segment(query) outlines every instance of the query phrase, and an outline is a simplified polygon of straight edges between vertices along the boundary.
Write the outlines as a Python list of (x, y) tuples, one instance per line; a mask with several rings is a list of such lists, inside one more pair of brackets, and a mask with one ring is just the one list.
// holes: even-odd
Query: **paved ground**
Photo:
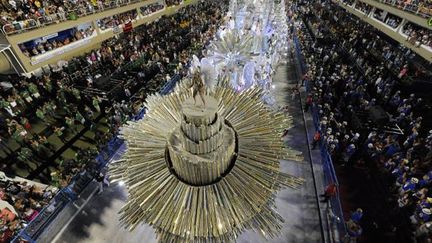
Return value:
[[(278, 238), (267, 241), (276, 243), (289, 242), (323, 242), (322, 236), (315, 188), (306, 137), (305, 125), (298, 95), (292, 99), (291, 94), (291, 89), (298, 79), (296, 63), (290, 61), (288, 65), (283, 65), (278, 69), (274, 79), (274, 88), (272, 92), (279, 106), (289, 106), (289, 111), (294, 119), (294, 125), (289, 131), (287, 138), (287, 144), (304, 154), (305, 161), (301, 163), (282, 161), (281, 167), (283, 171), (305, 178), (305, 183), (298, 192), (288, 189), (279, 192), (276, 200), (277, 210), (285, 220), (281, 234)], [(55, 239), (56, 243), (72, 242), (76, 243), (83, 242), (126, 242), (130, 243), (137, 242), (144, 242), (148, 243), (157, 242), (153, 229), (146, 225), (142, 225), (132, 232), (128, 232), (119, 225), (119, 217), (117, 213), (128, 198), (124, 188), (119, 185), (112, 185), (101, 194), (93, 196), (88, 202), (83, 204), (81, 211), (77, 213)], [(265, 240), (253, 232), (246, 232), (239, 237), (237, 242), (246, 243), (264, 242)], [(313, 166), (315, 173), (319, 175), (315, 180), (320, 193), (322, 189), (322, 172), (318, 153)], [(307, 116), (307, 125), (311, 126), (311, 118)], [(312, 157), (316, 156), (315, 150)]]

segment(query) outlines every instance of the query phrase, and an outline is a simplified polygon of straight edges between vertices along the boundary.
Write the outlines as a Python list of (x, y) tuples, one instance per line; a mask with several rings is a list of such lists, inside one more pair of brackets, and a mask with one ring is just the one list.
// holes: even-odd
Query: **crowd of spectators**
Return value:
[(379, 20), (383, 22), (384, 22), (385, 18), (387, 14), (386, 11), (377, 8), (373, 13), (374, 18)]
[(355, 3), (357, 2), (354, 0), (343, 0), (344, 3), (351, 6)]
[[(399, 45), (396, 49), (394, 45), (378, 34), (378, 30), (368, 25), (360, 24), (359, 20), (350, 15), (335, 15), (340, 20), (345, 21), (346, 24), (342, 25), (332, 25), (330, 29), (318, 22), (314, 24), (313, 19), (310, 20), (317, 29), (321, 30), (328, 29), (331, 33), (343, 36), (345, 38), (341, 38), (342, 45), (353, 58), (356, 64), (367, 73), (371, 73), (374, 65), (373, 61), (377, 60), (384, 66), (400, 78), (404, 78), (419, 75), (420, 71), (415, 67), (410, 66), (408, 61), (412, 55), (412, 51)], [(385, 83), (381, 83), (380, 89), (384, 87)], [(316, 32), (322, 36), (322, 31)]]
[(145, 16), (153, 13), (163, 9), (166, 6), (163, 3), (159, 2), (151, 4), (141, 7), (140, 9), (141, 15)]
[(104, 30), (130, 22), (137, 19), (138, 15), (136, 10), (132, 10), (125, 12), (111, 16), (101, 19), (97, 21), (98, 27), (102, 30)]
[[(157, 21), (104, 42), (101, 48), (69, 61), (67, 65), (57, 71), (52, 70), (39, 77), (33, 76), (18, 81), (10, 77), (10, 85), (2, 86), (1, 97), (1, 132), (2, 150), (8, 154), (7, 163), (2, 164), (1, 169), (11, 177), (16, 175), (12, 167), (18, 163), (20, 168), (24, 168), (29, 171), (34, 171), (55, 160), (54, 156), (59, 146), (48, 141), (45, 135), (36, 133), (31, 127), (35, 121), (44, 123), (50, 135), (61, 140), (60, 146), (70, 146), (70, 141), (85, 129), (95, 132), (94, 142), (97, 148), (79, 149), (72, 159), (57, 158), (58, 163), (49, 170), (49, 176), (41, 175), (34, 177), (47, 184), (60, 188), (67, 186), (77, 173), (85, 175), (85, 171), (91, 171), (97, 163), (95, 157), (125, 122), (133, 118), (140, 109), (149, 92), (157, 90), (173, 77), (185, 75), (192, 55), (201, 55), (201, 51), (214, 35), (223, 14), (227, 9), (227, 1), (215, 3), (203, 1), (179, 10), (175, 15), (163, 17)], [(102, 74), (106, 76), (119, 76), (132, 81), (123, 83), (121, 97), (108, 98), (103, 96), (86, 95), (86, 89), (98, 90), (96, 79)], [(105, 132), (95, 129), (99, 117), (106, 117), (109, 130)], [(15, 152), (9, 147), (11, 139), (20, 146)], [(8, 235), (8, 227), (2, 229), (2, 235)], [(78, 82), (72, 82), (71, 73), (73, 73)], [(78, 70), (68, 70), (75, 66)], [(89, 72), (83, 72), (87, 68)]]
[[(400, 24), (402, 22), (402, 18), (398, 17), (398, 16), (387, 13), (383, 10), (379, 9), (375, 9), (374, 14), (374, 18), (388, 25), (393, 28), (397, 28)], [(370, 11), (370, 7), (366, 9), (366, 11)]]
[[(85, 65), (90, 66), (92, 75), (88, 76), (88, 73), (77, 72), (77, 80), (84, 81), (86, 87), (95, 87), (92, 80), (101, 73), (108, 76), (120, 71), (125, 63), (138, 62), (136, 79), (142, 82), (146, 79), (156, 78), (162, 84), (175, 75), (184, 72), (183, 67), (187, 66), (192, 51), (196, 52), (203, 48), (203, 44), (212, 37), (221, 14), (221, 9), (214, 4), (201, 3), (197, 6), (190, 7), (181, 11), (172, 18), (165, 17), (154, 23), (130, 33), (125, 34), (122, 38), (110, 40), (102, 44), (101, 48), (74, 60), (69, 63), (78, 62), (78, 66)], [(70, 82), (70, 78), (65, 68), (58, 72), (52, 72), (39, 77), (33, 76), (14, 82), (11, 76), (11, 86), (2, 86), (0, 103), (2, 112), (2, 142), (11, 139), (22, 146), (23, 153), (22, 160), (33, 159), (43, 161), (44, 158), (49, 157), (51, 147), (47, 142), (45, 137), (33, 133), (31, 123), (34, 119), (44, 122), (59, 138), (67, 142), (67, 134), (74, 125), (91, 126), (95, 115), (106, 112), (101, 97), (90, 97), (81, 94), (82, 90), (78, 89), (75, 83)], [(124, 102), (112, 105), (122, 116), (129, 116), (133, 111), (126, 111)], [(132, 92), (125, 87), (124, 98), (130, 98)], [(6, 143), (2, 143), (2, 148), (6, 153), (11, 152)], [(212, 6), (204, 12), (195, 12), (191, 9), (202, 11), (203, 6)], [(73, 118), (66, 114), (74, 114)], [(119, 121), (128, 119), (113, 119)], [(116, 127), (121, 125), (116, 123)]]
[(402, 20), (400, 17), (394, 15), (388, 14), (385, 20), (385, 23), (391, 27), (394, 28), (396, 28), (401, 24)]
[(400, 9), (414, 13), (418, 13), (418, 14), (423, 16), (428, 17), (432, 16), (432, 2), (428, 0), (376, 0), (393, 6), (395, 6)]
[(355, 6), (355, 8), (359, 10), (365, 14), (368, 15), (372, 9), (372, 6), (363, 2), (359, 1), (358, 1)]
[(2, 207), (0, 214), (0, 232), (2, 232), (0, 240), (2, 242), (8, 242), (8, 239), (12, 237), (15, 233), (17, 231), (21, 229), (30, 221), (35, 218), (43, 207), (47, 205), (52, 198), (56, 189), (44, 188), (35, 184), (31, 184), (25, 181), (18, 181), (4, 180), (3, 177), (0, 181), (0, 200)]
[[(403, 26), (403, 33), (408, 36), (406, 40), (415, 46), (420, 47), (422, 44), (428, 47), (432, 47), (432, 31), (412, 23), (408, 23)], [(402, 22), (402, 19), (399, 17), (377, 8), (374, 12), (374, 18), (388, 25), (393, 28), (397, 28)], [(373, 7), (366, 3), (358, 1), (355, 6), (355, 8), (361, 11), (366, 14), (369, 14)], [(351, 5), (353, 1), (342, 0), (345, 3)], [(406, 4), (408, 1), (385, 1), (388, 2), (402, 2)], [(429, 5), (429, 10), (432, 17), (432, 5)], [(423, 2), (417, 4), (423, 4), (423, 7), (426, 3), (427, 5), (427, 1), (420, 1)]]
[(423, 45), (432, 48), (432, 30), (424, 28), (415, 24), (409, 23), (408, 23), (403, 26), (403, 30), (402, 30), (405, 35), (407, 35), (407, 41), (414, 45), (419, 47), (419, 46)]
[(23, 43), (19, 44), (20, 49), (26, 57), (33, 57), (67, 45), (76, 41), (84, 39), (94, 35), (94, 29), (91, 27), (84, 29), (78, 29), (76, 28), (72, 30), (70, 36), (64, 37), (60, 39), (56, 37), (46, 40), (41, 40), (37, 45), (30, 44), (34, 47), (28, 47)]
[[(50, 75), (44, 75), (40, 77), (33, 76), (29, 78), (22, 79), (17, 82), (11, 76), (11, 86), (2, 87), (0, 102), (1, 112), (2, 110), (1, 137), (5, 142), (2, 148), (9, 157), (12, 160), (22, 168), (27, 168), (30, 172), (42, 164), (46, 159), (51, 157), (56, 152), (57, 148), (47, 141), (46, 134), (56, 134), (63, 143), (67, 143), (71, 135), (77, 134), (77, 128), (66, 131), (66, 127), (91, 124), (96, 117), (95, 112), (99, 111), (94, 107), (100, 103), (99, 97), (92, 98), (83, 96), (79, 90), (72, 85), (64, 82), (60, 73), (53, 73)], [(32, 123), (39, 122), (45, 123), (46, 130), (38, 133), (32, 128)], [(8, 147), (11, 142), (19, 145), (19, 149), (15, 151)], [(72, 118), (69, 114), (75, 114)], [(9, 140), (9, 144), (5, 143)]]
[[(408, 36), (406, 40), (415, 46), (419, 47), (422, 45), (429, 47), (432, 47), (432, 31), (428, 29), (409, 22), (409, 23), (404, 24), (403, 29), (403, 33)], [(402, 22), (402, 18), (389, 13), (381, 9), (376, 8), (374, 11), (374, 18), (388, 25), (393, 28), (397, 28)], [(369, 14), (373, 7), (359, 0), (354, 7), (366, 14)], [(432, 17), (432, 4), (429, 2), (429, 10)], [(351, 4), (352, 1), (343, 0), (344, 3), (352, 5)], [(386, 1), (389, 2), (400, 2), (407, 3), (406, 1)], [(427, 4), (427, 0), (422, 2), (417, 4), (423, 4), (423, 5)]]
[[(304, 33), (300, 37), (306, 58), (308, 73), (303, 77), (310, 90), (307, 107), (312, 104), (319, 119), (316, 140), (320, 140), (336, 164), (351, 168), (365, 165), (376, 170), (390, 178), (390, 188), (387, 188), (392, 194), (388, 208), (392, 208), (391, 215), (385, 216), (393, 219), (399, 219), (384, 225), (376, 222), (376, 227), (400, 234), (407, 228), (400, 228), (403, 220), (410, 216), (412, 226), (410, 235), (419, 242), (429, 242), (432, 238), (432, 196), (431, 192), (432, 182), (432, 128), (423, 126), (423, 115), (428, 111), (423, 100), (414, 94), (404, 95), (395, 86), (407, 73), (406, 55), (382, 40), (376, 38), (376, 34), (349, 17), (344, 18), (342, 13), (329, 5), (306, 16), (317, 19), (320, 24), (319, 30), (332, 41), (326, 42), (314, 41), (305, 37)], [(363, 114), (368, 114), (379, 107), (391, 116), (383, 125), (368, 118), (364, 121), (358, 118)], [(362, 232), (361, 221), (355, 222), (351, 218), (346, 225), (350, 239), (360, 237)], [(372, 57), (367, 50), (374, 49), (382, 57), (391, 62), (391, 66)], [(334, 15), (345, 24), (341, 25), (333, 20)], [(400, 68), (399, 74), (391, 72), (390, 68)]]
[(169, 6), (167, 7), (178, 5), (182, 3), (184, 1), (182, 0), (166, 0), (165, 3), (166, 1), (166, 6)]
[(85, 0), (75, 1), (56, 1), (52, 0), (38, 1), (40, 0), (33, 1), (11, 0), (9, 1), (2, 1), (0, 4), (0, 11), (1, 15), (0, 22), (0, 27), (7, 25), (6, 30), (5, 28), (6, 33), (12, 33), (24, 29), (31, 28), (46, 24), (54, 23), (71, 19), (75, 19), (79, 16), (90, 14), (126, 4), (131, 2), (135, 2), (135, 0), (130, 1), (126, 0), (115, 0), (111, 1), (93, 0), (89, 1)]

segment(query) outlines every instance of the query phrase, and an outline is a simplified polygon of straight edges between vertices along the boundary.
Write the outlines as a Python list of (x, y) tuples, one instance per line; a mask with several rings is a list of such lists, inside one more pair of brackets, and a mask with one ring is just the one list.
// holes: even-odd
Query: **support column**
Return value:
[(374, 6), (368, 15), (369, 19), (370, 18), (373, 16), (376, 9)]
[(93, 19), (95, 20), (91, 21), (93, 27), (96, 31), (97, 36), (98, 35), (102, 32), (101, 31), (97, 23), (97, 19)]
[(402, 21), (396, 29), (397, 34), (398, 33), (402, 33), (403, 26), (408, 22), (406, 19), (402, 19)]

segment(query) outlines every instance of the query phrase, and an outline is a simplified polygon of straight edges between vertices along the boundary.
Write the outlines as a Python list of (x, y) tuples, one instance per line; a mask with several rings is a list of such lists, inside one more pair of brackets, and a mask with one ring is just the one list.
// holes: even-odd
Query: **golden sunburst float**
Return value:
[(123, 158), (113, 163), (110, 168), (111, 180), (124, 182), (129, 195), (127, 202), (120, 212), (120, 221), (127, 229), (132, 230), (141, 223), (152, 225), (155, 229), (160, 242), (233, 242), (243, 232), (247, 230), (256, 231), (266, 238), (272, 238), (278, 235), (282, 227), (283, 219), (275, 210), (275, 202), (276, 192), (287, 187), (298, 188), (304, 180), (280, 171), (280, 160), (289, 160), (300, 161), (299, 153), (286, 147), (281, 139), (282, 131), (291, 125), (291, 119), (285, 114), (273, 110), (262, 103), (262, 90), (254, 88), (238, 93), (227, 87), (218, 86), (206, 91), (205, 96), (206, 105), (195, 105), (191, 91), (179, 85), (173, 93), (163, 96), (156, 94), (149, 97), (146, 102), (147, 112), (143, 120), (128, 123), (121, 131), (121, 136), (126, 140), (127, 150)]

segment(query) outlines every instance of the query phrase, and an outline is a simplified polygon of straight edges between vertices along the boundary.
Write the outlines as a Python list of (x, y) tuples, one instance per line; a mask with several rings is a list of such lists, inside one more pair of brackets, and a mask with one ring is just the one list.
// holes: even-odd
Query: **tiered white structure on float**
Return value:
[(187, 99), (182, 106), (182, 119), (181, 124), (171, 135), (168, 141), (169, 156), (172, 164), (172, 168), (178, 176), (186, 182), (193, 185), (201, 185), (210, 184), (221, 178), (223, 174), (227, 171), (235, 154), (235, 133), (233, 129), (226, 125), (223, 117), (217, 113), (218, 103), (213, 97), (206, 96), (206, 104), (205, 108), (195, 105), (192, 98)]

